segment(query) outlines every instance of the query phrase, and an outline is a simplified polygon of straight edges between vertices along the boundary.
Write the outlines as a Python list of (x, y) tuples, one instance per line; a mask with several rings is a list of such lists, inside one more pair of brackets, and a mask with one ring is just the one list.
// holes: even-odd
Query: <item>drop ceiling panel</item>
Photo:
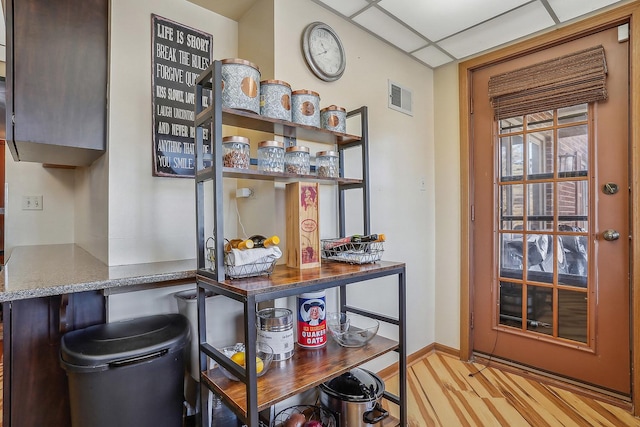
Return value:
[(561, 22), (567, 21), (572, 19), (618, 2), (615, 0), (547, 0)]
[(434, 68), (452, 61), (453, 60), (450, 56), (443, 52), (435, 46), (433, 45), (424, 48), (416, 51), (411, 54), (421, 61)]
[(349, 17), (361, 10), (369, 5), (369, 2), (366, 0), (351, 0), (347, 1), (343, 0), (318, 0), (327, 6), (331, 8), (345, 16)]
[(400, 19), (432, 41), (437, 41), (472, 26), (513, 9), (526, 3), (531, 0), (443, 0), (439, 1), (431, 0), (418, 1), (414, 0), (381, 0), (379, 5)]
[(497, 46), (544, 29), (554, 25), (554, 21), (547, 12), (543, 5), (538, 2), (533, 2), (515, 11), (505, 14), (465, 31), (459, 33), (449, 38), (442, 40), (438, 45), (457, 58), (462, 58)]
[(410, 52), (427, 45), (427, 41), (407, 28), (379, 9), (375, 7), (371, 7), (353, 18), (353, 21), (363, 26), (373, 33), (388, 41), (406, 52)]

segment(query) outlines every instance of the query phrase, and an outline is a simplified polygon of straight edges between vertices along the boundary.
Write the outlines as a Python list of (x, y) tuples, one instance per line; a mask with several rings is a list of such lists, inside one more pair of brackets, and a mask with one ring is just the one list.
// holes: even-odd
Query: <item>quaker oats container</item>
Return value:
[(240, 136), (228, 136), (222, 138), (223, 158), (223, 166), (232, 168), (247, 169), (249, 168), (250, 160), (250, 144), (248, 138)]
[(320, 97), (318, 93), (310, 90), (297, 90), (292, 92), (292, 122), (320, 128), (320, 111), (319, 107)]
[(306, 175), (310, 175), (310, 155), (309, 148), (304, 146), (291, 146), (286, 149), (285, 158), (285, 172), (289, 173)]
[(234, 58), (221, 60), (222, 87), (222, 106), (224, 107), (249, 111), (260, 114), (260, 71), (258, 66), (246, 60)]
[(316, 173), (317, 177), (328, 178), (339, 178), (339, 154), (335, 151), (321, 151), (316, 153)]
[(257, 153), (258, 159), (258, 170), (265, 172), (284, 172), (284, 160), (285, 154), (284, 145), (282, 142), (274, 141), (261, 141), (258, 145)]
[(321, 120), (321, 127), (328, 130), (341, 133), (346, 133), (346, 109), (333, 105), (322, 109), (320, 114)]
[(260, 114), (267, 117), (283, 120), (291, 121), (291, 86), (286, 82), (279, 80), (265, 80), (260, 82)]

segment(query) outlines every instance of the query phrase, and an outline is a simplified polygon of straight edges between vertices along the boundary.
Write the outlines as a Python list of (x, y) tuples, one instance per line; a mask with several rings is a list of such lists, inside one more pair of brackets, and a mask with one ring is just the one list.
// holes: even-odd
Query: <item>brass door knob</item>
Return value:
[(603, 232), (603, 238), (608, 241), (613, 241), (619, 239), (620, 235), (616, 230), (608, 229)]

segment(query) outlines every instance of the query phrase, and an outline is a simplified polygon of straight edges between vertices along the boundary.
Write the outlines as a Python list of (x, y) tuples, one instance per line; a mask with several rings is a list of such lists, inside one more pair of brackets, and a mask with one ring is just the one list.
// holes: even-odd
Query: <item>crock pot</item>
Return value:
[(357, 368), (319, 385), (321, 404), (339, 417), (339, 427), (373, 426), (378, 424), (388, 416), (388, 412), (382, 406), (380, 402), (385, 390), (384, 382), (375, 374), (364, 369)]

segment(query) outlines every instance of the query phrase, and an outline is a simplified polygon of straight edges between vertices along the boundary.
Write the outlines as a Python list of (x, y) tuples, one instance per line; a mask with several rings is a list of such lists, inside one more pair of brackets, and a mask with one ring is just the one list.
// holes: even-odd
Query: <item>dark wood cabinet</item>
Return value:
[(7, 140), (14, 160), (63, 165), (88, 166), (106, 151), (106, 124), (107, 102), (109, 0), (8, 0), (6, 4), (7, 44)]
[(4, 303), (3, 308), (4, 331), (3, 335), (4, 359), (3, 421), (2, 425), (6, 427), (69, 427), (71, 423), (68, 387), (66, 374), (59, 362), (60, 340), (65, 331), (83, 328), (91, 325), (105, 323), (106, 319), (104, 296), (98, 290), (64, 295), (20, 300)]

